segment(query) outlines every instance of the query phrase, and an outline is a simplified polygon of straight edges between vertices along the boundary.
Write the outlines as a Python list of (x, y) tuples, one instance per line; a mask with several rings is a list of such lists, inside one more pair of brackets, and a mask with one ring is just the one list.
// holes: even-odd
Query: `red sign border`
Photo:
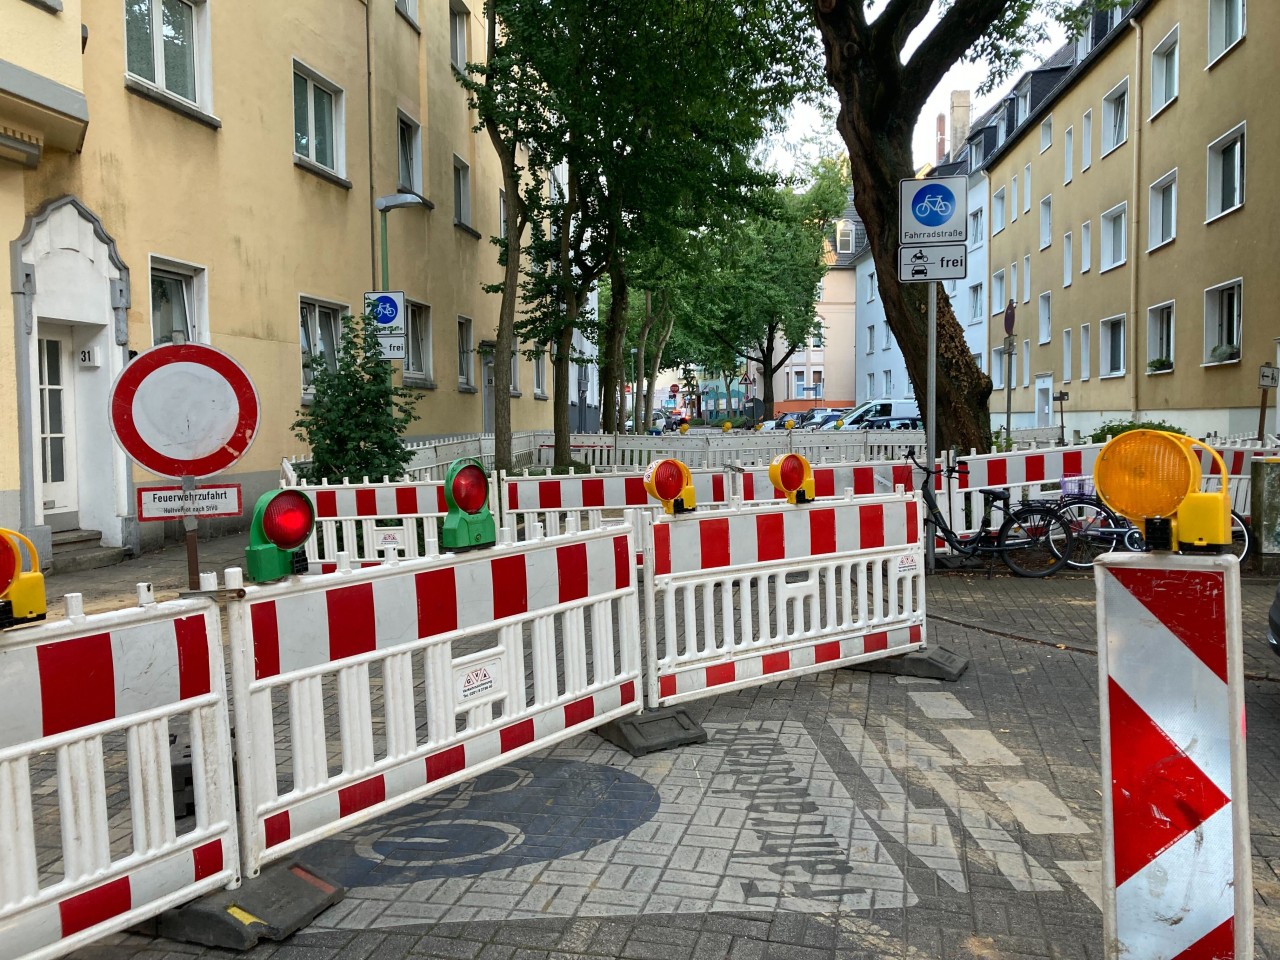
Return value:
[[(159, 476), (178, 478), (186, 476), (201, 478), (216, 475), (239, 461), (252, 446), (260, 418), (260, 406), (256, 390), (244, 369), (229, 355), (206, 344), (164, 344), (143, 352), (125, 367), (113, 386), (109, 398), (109, 420), (116, 440), (129, 456), (142, 467)], [(201, 458), (187, 461), (165, 456), (152, 449), (141, 437), (131, 419), (133, 400), (147, 376), (162, 367), (179, 362), (190, 362), (208, 367), (223, 377), (231, 387), (239, 405), (239, 416), (233, 434), (221, 448)]]
[(184, 516), (191, 516), (201, 519), (225, 517), (238, 517), (242, 515), (244, 502), (242, 485), (238, 483), (211, 484), (207, 487), (198, 487), (194, 489), (232, 488), (236, 490), (237, 509), (233, 512), (185, 514), (171, 517), (142, 516), (142, 501), (144, 492), (171, 492), (180, 491), (184, 488), (179, 485), (156, 485), (140, 486), (136, 488), (136, 519), (140, 522), (180, 521)]

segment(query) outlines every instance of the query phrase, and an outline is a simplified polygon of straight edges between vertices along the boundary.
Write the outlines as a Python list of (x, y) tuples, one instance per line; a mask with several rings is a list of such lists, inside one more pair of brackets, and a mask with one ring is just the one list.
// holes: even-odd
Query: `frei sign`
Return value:
[(381, 357), (385, 360), (405, 360), (407, 353), (407, 320), (405, 310), (405, 295), (403, 291), (374, 291), (364, 293), (365, 312), (374, 318), (378, 326), (378, 335)]
[(899, 281), (904, 283), (964, 279), (967, 275), (967, 242), (968, 238), (967, 177), (918, 178), (900, 180), (900, 218)]

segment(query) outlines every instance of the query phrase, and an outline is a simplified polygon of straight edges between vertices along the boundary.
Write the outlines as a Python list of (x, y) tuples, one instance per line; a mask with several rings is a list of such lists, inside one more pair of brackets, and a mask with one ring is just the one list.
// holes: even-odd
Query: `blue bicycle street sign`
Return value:
[(900, 181), (900, 243), (914, 245), (965, 243), (968, 239), (967, 178), (963, 177), (913, 178)]
[(374, 318), (378, 326), (377, 332), (383, 359), (390, 360), (403, 360), (406, 355), (406, 331), (405, 294), (401, 291), (373, 291), (365, 293), (364, 300), (366, 313)]

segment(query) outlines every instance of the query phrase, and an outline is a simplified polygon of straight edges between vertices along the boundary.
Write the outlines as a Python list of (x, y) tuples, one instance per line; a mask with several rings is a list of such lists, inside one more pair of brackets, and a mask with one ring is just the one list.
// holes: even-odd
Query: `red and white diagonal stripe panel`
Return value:
[[(892, 493), (898, 485), (909, 491), (916, 486), (911, 463), (884, 463), (871, 464), (837, 464), (812, 466), (816, 498), (842, 497), (851, 488), (856, 496), (863, 496)], [(757, 501), (786, 500), (786, 494), (773, 486), (770, 480), (768, 468), (747, 469), (741, 476), (741, 496), (744, 501)]]
[(1188, 557), (1154, 554), (1105, 557), (1096, 567), (1104, 762), (1104, 817), (1108, 827), (1104, 855), (1104, 923), (1109, 956), (1158, 960), (1225, 960), (1252, 954), (1250, 865), (1245, 785), (1239, 570), (1234, 557)]
[(960, 458), (962, 468), (958, 478), (959, 489), (974, 489), (984, 487), (1000, 487), (1026, 483), (1055, 482), (1065, 475), (1091, 475), (1101, 444), (1064, 449), (1018, 452)]
[[(572, 476), (556, 478), (528, 478), (508, 479), (503, 487), (506, 498), (506, 510), (515, 512), (640, 507), (658, 508), (659, 504), (649, 496), (644, 487), (642, 474), (609, 476)], [(696, 470), (691, 472), (698, 505), (728, 503), (728, 497), (725, 473), (717, 470)]]

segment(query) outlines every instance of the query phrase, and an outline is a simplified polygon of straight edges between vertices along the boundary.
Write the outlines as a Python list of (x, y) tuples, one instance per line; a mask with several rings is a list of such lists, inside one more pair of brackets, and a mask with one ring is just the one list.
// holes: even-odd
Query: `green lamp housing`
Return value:
[(481, 462), (472, 458), (463, 458), (452, 462), (446, 475), (444, 490), (447, 508), (440, 541), (443, 549), (455, 551), (491, 546), (496, 542), (496, 524), (488, 505), (489, 489), (488, 477)]
[(314, 530), (315, 514), (311, 501), (299, 491), (292, 489), (267, 491), (260, 496), (255, 506), (250, 531), (249, 543), (244, 550), (249, 581), (258, 583), (267, 582), (306, 572), (309, 567), (305, 552), (300, 549)]

